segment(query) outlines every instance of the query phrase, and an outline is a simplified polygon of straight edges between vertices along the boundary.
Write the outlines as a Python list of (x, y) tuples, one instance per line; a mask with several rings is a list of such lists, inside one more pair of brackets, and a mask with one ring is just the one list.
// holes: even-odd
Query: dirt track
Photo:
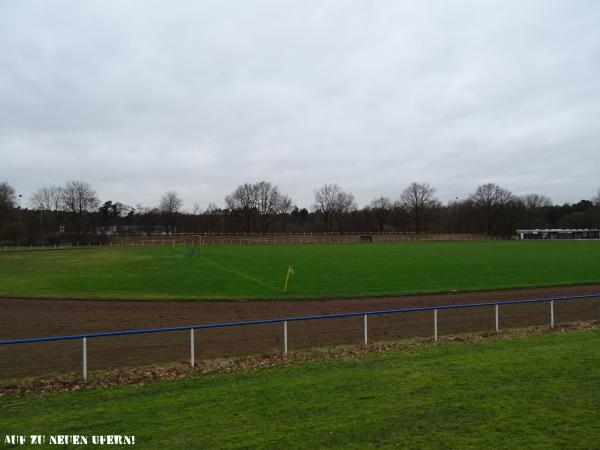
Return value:
[[(318, 301), (259, 301), (237, 302), (225, 301), (169, 302), (59, 300), (0, 299), (0, 339), (11, 339), (145, 328), (237, 321), (423, 306), (428, 306), (595, 293), (600, 293), (600, 285), (528, 290), (383, 298), (349, 299)], [(88, 343), (90, 369), (103, 369), (189, 359), (189, 331), (91, 339)], [(0, 379), (75, 371), (81, 371), (81, 341), (66, 341), (53, 343), (28, 344), (0, 347)], [(200, 331), (196, 331), (196, 347), (197, 359), (247, 353), (280, 351), (282, 347), (282, 324)], [(362, 317), (289, 323), (289, 349), (341, 343), (360, 343), (362, 339)], [(431, 335), (433, 331), (432, 312), (427, 312), (369, 317), (369, 340), (382, 340)], [(494, 316), (492, 308), (472, 308), (439, 312), (439, 333), (447, 333), (494, 330)], [(549, 304), (503, 306), (500, 320), (501, 328), (549, 323)], [(556, 322), (600, 318), (600, 299), (555, 304)]]

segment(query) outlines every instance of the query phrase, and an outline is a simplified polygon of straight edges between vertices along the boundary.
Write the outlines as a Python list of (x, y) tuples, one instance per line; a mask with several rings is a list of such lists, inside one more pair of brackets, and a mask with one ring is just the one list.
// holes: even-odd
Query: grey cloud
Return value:
[(104, 199), (155, 206), (164, 190), (178, 190), (188, 206), (218, 202), (240, 182), (265, 179), (276, 183), (300, 205), (309, 206), (314, 188), (332, 181), (353, 192), (361, 205), (380, 195), (396, 196), (412, 180), (430, 182), (444, 200), (467, 196), (481, 182), (494, 181), (517, 193), (540, 192), (562, 202), (591, 196), (599, 187), (600, 47), (600, 5), (592, 1), (511, 1), (397, 2), (331, 1), (165, 2), (145, 1), (72, 1), (0, 2), (0, 175), (26, 196), (39, 187), (78, 178), (90, 181)]

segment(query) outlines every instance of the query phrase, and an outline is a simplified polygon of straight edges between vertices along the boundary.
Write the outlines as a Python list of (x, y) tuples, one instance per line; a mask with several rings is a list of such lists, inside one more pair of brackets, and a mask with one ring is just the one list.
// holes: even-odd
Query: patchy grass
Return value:
[[(592, 283), (600, 282), (597, 262), (600, 258), (600, 241), (541, 242), (492, 241), (488, 242), (467, 242), (376, 244), (266, 245), (206, 246), (190, 257), (191, 247), (123, 248), (99, 248), (76, 250), (0, 253), (0, 296), (121, 299), (247, 299), (357, 297), (459, 291)], [(282, 292), (286, 270), (291, 263), (295, 269), (286, 296)]]
[(255, 371), (193, 375), (180, 380), (156, 382), (152, 384), (23, 397), (3, 396), (0, 402), (3, 434), (134, 434), (139, 448), (365, 448), (373, 447), (440, 448), (595, 448), (600, 440), (600, 382), (600, 330), (590, 329), (510, 338), (417, 347), (402, 351), (395, 350), (355, 357), (286, 364)]

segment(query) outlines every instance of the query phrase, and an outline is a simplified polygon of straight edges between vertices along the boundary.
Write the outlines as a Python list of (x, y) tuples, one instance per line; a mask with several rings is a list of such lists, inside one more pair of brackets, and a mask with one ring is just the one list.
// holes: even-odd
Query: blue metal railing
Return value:
[(0, 346), (31, 343), (82, 339), (84, 352), (84, 379), (87, 379), (87, 338), (93, 338), (179, 331), (191, 330), (191, 346), (192, 350), (191, 359), (193, 366), (195, 361), (194, 352), (194, 330), (258, 325), (280, 323), (284, 323), (284, 353), (287, 354), (287, 322), (354, 317), (364, 316), (364, 331), (365, 345), (367, 345), (367, 317), (369, 316), (427, 311), (434, 311), (434, 337), (437, 341), (437, 311), (444, 310), (489, 307), (495, 307), (496, 321), (496, 331), (499, 331), (499, 307), (506, 305), (540, 303), (551, 303), (551, 317), (550, 326), (554, 328), (554, 301), (568, 301), (588, 299), (600, 299), (600, 293), (582, 295), (527, 299), (523, 300), (494, 301), (490, 302), (450, 305), (381, 310), (321, 315), (282, 318), (237, 322), (231, 322), (173, 327), (92, 333), (73, 335), (7, 340), (0, 341)]

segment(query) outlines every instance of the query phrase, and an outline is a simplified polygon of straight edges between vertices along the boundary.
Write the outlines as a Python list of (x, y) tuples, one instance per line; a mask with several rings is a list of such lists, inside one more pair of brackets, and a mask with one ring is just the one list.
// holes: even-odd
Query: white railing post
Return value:
[(496, 333), (499, 333), (499, 305), (495, 305), (495, 323)]
[(435, 309), (434, 310), (434, 340), (437, 341), (438, 339), (438, 312), (437, 308)]
[(87, 382), (88, 377), (87, 362), (87, 338), (83, 336), (83, 349), (82, 347), (83, 353), (83, 378), (84, 382)]
[(368, 329), (367, 314), (365, 314), (364, 317), (364, 344), (365, 348), (368, 348)]
[(551, 317), (551, 322), (550, 324), (551, 328), (554, 328), (555, 323), (554, 316), (554, 302), (552, 299), (550, 303), (551, 309), (550, 307)]
[(284, 321), (284, 330), (283, 328), (284, 334), (284, 356), (287, 356), (288, 352), (288, 336), (287, 321), (288, 320)]
[(190, 357), (191, 367), (195, 367), (195, 347), (194, 328), (190, 329)]

